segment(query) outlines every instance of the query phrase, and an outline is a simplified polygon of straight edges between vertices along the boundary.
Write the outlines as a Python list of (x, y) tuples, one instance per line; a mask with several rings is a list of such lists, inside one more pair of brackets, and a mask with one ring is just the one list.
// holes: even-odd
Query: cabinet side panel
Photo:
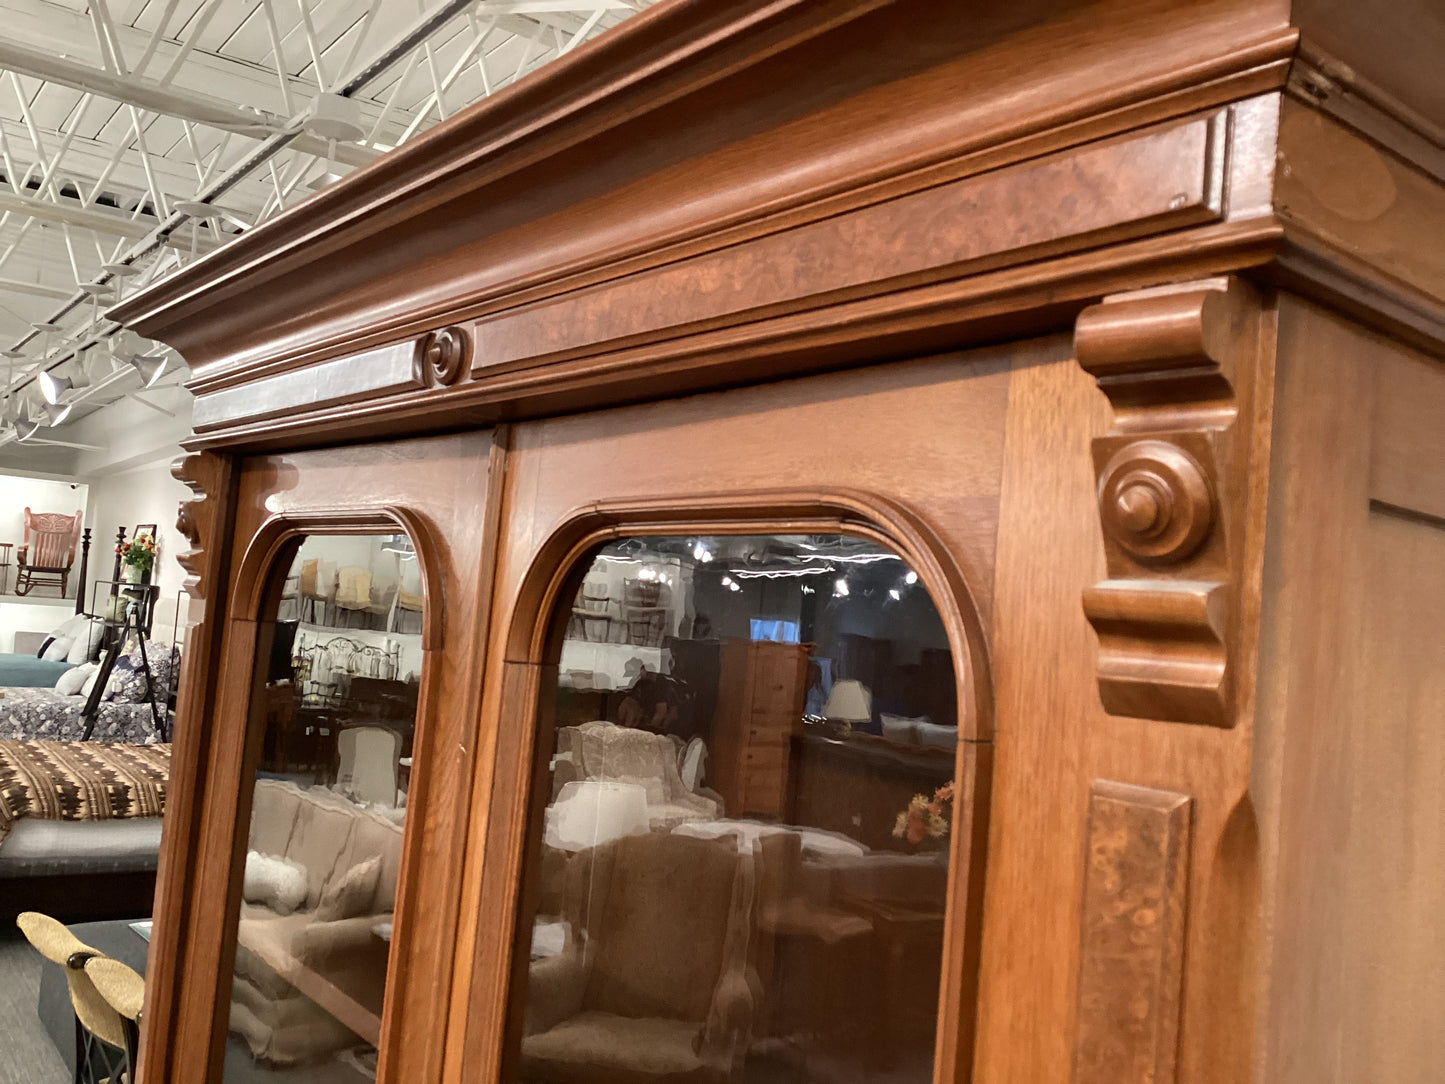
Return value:
[(1432, 724), (1445, 694), (1445, 523), (1429, 511), (1445, 492), (1445, 460), (1397, 454), (1408, 443), (1424, 452), (1445, 420), (1445, 368), (1319, 308), (1288, 297), (1281, 307), (1278, 419), (1266, 595), (1270, 600), (1261, 659), (1261, 710), (1255, 786), (1263, 813), (1267, 947), (1255, 1079), (1280, 1084), (1377, 1084), (1434, 1079), (1445, 1056), (1445, 1006), (1425, 993), (1445, 986), (1445, 945), (1437, 925), (1445, 900), (1445, 734)]

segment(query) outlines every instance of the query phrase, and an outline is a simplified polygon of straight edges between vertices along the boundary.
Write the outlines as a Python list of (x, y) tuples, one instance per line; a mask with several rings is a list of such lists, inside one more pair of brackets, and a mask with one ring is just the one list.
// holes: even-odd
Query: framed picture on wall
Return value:
[(157, 524), (140, 524), (135, 527), (132, 537), (132, 541), (137, 541), (144, 537), (148, 536), (155, 540), (158, 528)]

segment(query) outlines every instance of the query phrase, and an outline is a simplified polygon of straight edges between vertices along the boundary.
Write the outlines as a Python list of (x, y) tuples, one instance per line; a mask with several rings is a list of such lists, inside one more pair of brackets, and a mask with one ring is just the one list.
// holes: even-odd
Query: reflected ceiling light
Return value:
[(895, 601), (901, 601), (901, 591), (895, 588), (896, 589), (890, 589), (888, 593), (891, 599)]
[(891, 553), (863, 553), (859, 554), (802, 554), (801, 559), (805, 561), (838, 561), (846, 563), (869, 564), (881, 561), (902, 559), (899, 555)]
[(73, 388), (73, 381), (66, 377), (56, 375), (55, 370), (44, 370), (36, 378), (37, 384), (46, 403), (51, 405), (58, 404), (62, 395)]
[(918, 576), (916, 572), (910, 569), (904, 576), (905, 583), (911, 586), (918, 582)]
[(144, 386), (148, 388), (154, 386), (166, 370), (167, 360), (164, 355), (139, 355), (126, 359), (131, 366), (142, 378)]
[(838, 597), (846, 597), (849, 593), (849, 588), (845, 578), (840, 578), (835, 581), (834, 590), (834, 595)]
[(398, 534), (389, 537), (386, 543), (381, 546), (382, 551), (396, 554), (403, 559), (414, 559), (416, 555), (415, 549), (409, 537), (404, 534)]
[(836, 571), (832, 566), (774, 569), (730, 569), (731, 574), (743, 579), (758, 578), (778, 579), (789, 578), (798, 578), (819, 575), (825, 575)]

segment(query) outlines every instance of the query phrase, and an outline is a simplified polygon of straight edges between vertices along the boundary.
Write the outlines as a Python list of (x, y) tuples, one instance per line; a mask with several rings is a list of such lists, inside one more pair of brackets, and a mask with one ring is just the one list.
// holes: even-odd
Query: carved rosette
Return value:
[(452, 386), (469, 367), (472, 349), (471, 335), (464, 327), (450, 326), (429, 333), (417, 342), (413, 366), (416, 381), (426, 387)]
[(1239, 554), (1242, 493), (1230, 492), (1231, 466), (1247, 451), (1236, 436), (1240, 375), (1252, 373), (1256, 352), (1255, 305), (1247, 287), (1235, 280), (1219, 279), (1109, 298), (1080, 314), (1075, 331), (1076, 359), (1095, 378), (1114, 408), (1114, 429), (1093, 443), (1100, 522), (1109, 578), (1084, 592), (1084, 611), (1099, 637), (1098, 685), (1104, 706), (1111, 714), (1227, 727), (1234, 725), (1232, 656), (1237, 648), (1236, 616), (1239, 569), (1231, 567), (1231, 554)]

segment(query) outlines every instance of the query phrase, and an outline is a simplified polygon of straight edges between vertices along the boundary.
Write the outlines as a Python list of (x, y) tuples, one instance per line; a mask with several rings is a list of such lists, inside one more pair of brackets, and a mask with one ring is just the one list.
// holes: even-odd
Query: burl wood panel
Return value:
[(1098, 779), (1090, 788), (1084, 892), (1080, 916), (1081, 936), (1072, 1084), (1171, 1084), (1175, 1081), (1186, 907), (1190, 812), (1190, 796)]
[(1013, 263), (1042, 245), (1072, 239), (1075, 248), (1107, 229), (1113, 238), (1216, 220), (1222, 213), (1226, 126), (1223, 112), (1158, 131), (944, 185), (569, 296), (479, 322), (475, 371), (640, 337), (664, 329), (685, 328), (811, 296), (836, 302), (865, 287), (913, 285), (971, 263), (979, 271), (988, 257), (1006, 253)]

